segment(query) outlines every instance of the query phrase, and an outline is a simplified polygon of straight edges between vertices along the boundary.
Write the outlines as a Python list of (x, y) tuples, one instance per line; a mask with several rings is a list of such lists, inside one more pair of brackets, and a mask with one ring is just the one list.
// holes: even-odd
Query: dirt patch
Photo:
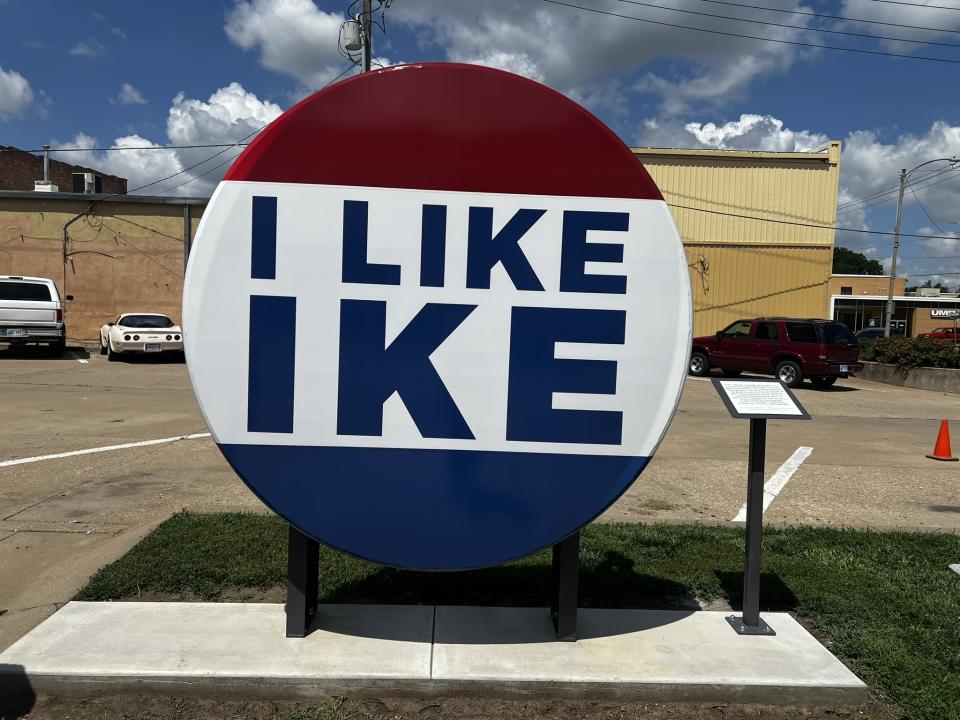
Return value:
[(141, 590), (137, 594), (116, 599), (123, 602), (238, 602), (283, 604), (286, 600), (286, 587), (278, 585), (266, 588), (250, 587), (229, 587), (222, 590), (215, 597), (205, 597), (189, 591), (176, 593), (147, 590)]
[(26, 715), (0, 715), (1, 719), (21, 717), (31, 720), (133, 720), (309, 720), (441, 720), (447, 718), (462, 720), (512, 719), (519, 720), (741, 720), (825, 720), (850, 719), (890, 720), (896, 716), (892, 708), (872, 702), (863, 705), (810, 707), (790, 706), (715, 704), (708, 705), (553, 701), (511, 701), (477, 698), (448, 698), (424, 700), (370, 699), (334, 699), (314, 704), (271, 702), (232, 702), (125, 696), (72, 701), (56, 698), (40, 698)]

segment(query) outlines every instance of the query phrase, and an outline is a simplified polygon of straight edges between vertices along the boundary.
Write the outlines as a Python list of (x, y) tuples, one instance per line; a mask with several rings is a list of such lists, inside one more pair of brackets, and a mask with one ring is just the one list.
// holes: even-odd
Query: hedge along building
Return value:
[(840, 142), (832, 141), (818, 152), (766, 152), (651, 148), (633, 148), (634, 154), (646, 167), (663, 193), (679, 228), (691, 270), (695, 335), (710, 334), (739, 319), (762, 316), (823, 317), (828, 302), (833, 250), (839, 178)]
[(76, 299), (67, 305), (66, 321), (70, 340), (96, 340), (100, 326), (116, 318), (120, 312), (150, 311), (168, 314), (179, 323), (186, 253), (208, 199), (196, 198), (19, 191), (0, 191), (0, 275), (40, 276), (54, 280), (62, 296), (70, 293)]

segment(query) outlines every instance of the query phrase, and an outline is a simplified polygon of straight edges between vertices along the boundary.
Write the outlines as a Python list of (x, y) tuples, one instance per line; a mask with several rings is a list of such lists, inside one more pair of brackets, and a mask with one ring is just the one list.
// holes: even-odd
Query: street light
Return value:
[(902, 209), (904, 195), (907, 184), (907, 180), (911, 174), (920, 168), (933, 163), (946, 161), (954, 165), (960, 162), (960, 158), (956, 157), (934, 159), (922, 163), (909, 170), (902, 169), (900, 175), (900, 182), (898, 203), (896, 217), (895, 234), (892, 257), (886, 309), (886, 320), (884, 330), (884, 336), (889, 338), (891, 331), (892, 319), (894, 312), (894, 304), (893, 297), (896, 275), (896, 266), (899, 247)]

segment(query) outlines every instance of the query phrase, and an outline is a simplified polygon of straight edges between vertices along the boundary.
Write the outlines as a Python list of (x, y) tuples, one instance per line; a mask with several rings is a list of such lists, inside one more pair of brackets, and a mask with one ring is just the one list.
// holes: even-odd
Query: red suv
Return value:
[(815, 387), (828, 387), (839, 378), (861, 369), (858, 341), (846, 326), (838, 322), (816, 319), (758, 318), (736, 322), (712, 336), (694, 338), (689, 370), (692, 375), (705, 376), (713, 367), (720, 368), (727, 376), (735, 376), (745, 371), (774, 375), (790, 387), (799, 387), (806, 376)]

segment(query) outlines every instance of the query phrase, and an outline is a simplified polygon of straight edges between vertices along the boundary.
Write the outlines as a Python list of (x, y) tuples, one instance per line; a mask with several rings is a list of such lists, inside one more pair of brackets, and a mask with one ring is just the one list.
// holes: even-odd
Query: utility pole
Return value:
[(363, 31), (362, 61), (361, 72), (368, 72), (371, 70), (372, 54), (372, 0), (363, 0), (363, 10), (361, 15), (362, 33)]
[(960, 162), (960, 157), (955, 157), (934, 159), (922, 163), (909, 170), (902, 169), (900, 175), (900, 183), (894, 236), (895, 236), (892, 255), (889, 286), (885, 313), (886, 319), (884, 326), (884, 336), (889, 337), (891, 332), (894, 309), (893, 295), (896, 278), (896, 268), (900, 239), (901, 220), (904, 195), (909, 176), (917, 170), (927, 165), (938, 162), (948, 162), (953, 170)]
[(894, 312), (894, 304), (893, 297), (896, 278), (896, 269), (900, 240), (901, 221), (903, 200), (906, 186), (907, 171), (904, 167), (900, 174), (900, 184), (894, 235), (894, 242), (891, 263), (890, 276), (886, 309), (886, 320), (884, 328), (884, 337), (890, 337), (892, 325), (892, 319)]

